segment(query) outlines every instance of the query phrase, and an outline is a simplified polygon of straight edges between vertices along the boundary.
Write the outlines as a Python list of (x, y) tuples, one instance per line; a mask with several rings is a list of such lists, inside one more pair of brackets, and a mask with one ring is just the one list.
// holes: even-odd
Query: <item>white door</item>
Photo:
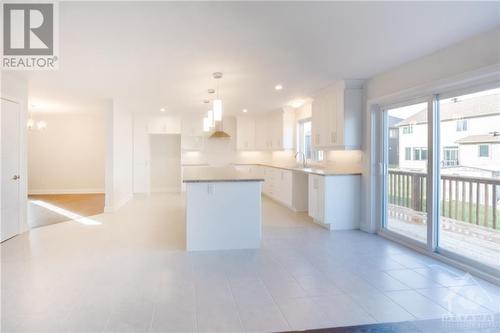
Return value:
[(19, 233), (20, 217), (20, 202), (19, 198), (20, 188), (19, 184), (20, 166), (20, 118), (21, 108), (19, 104), (2, 99), (1, 102), (1, 175), (1, 226), (0, 231), (1, 241), (11, 238)]

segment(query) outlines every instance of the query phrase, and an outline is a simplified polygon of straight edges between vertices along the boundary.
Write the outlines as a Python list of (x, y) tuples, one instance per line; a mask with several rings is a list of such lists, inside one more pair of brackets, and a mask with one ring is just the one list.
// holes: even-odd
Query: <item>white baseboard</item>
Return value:
[(49, 195), (58, 194), (104, 194), (104, 191), (105, 192), (103, 188), (90, 188), (86, 189), (84, 188), (82, 189), (28, 189), (28, 195), (38, 195), (45, 194)]

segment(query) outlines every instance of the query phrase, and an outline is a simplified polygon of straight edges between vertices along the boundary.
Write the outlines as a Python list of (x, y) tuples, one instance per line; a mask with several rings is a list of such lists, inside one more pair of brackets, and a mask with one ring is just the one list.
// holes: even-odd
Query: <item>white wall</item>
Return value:
[[(27, 82), (20, 76), (16, 73), (2, 71), (0, 74), (1, 78), (0, 83), (0, 87), (1, 97), (15, 100), (21, 104), (21, 124), (25, 124), (27, 120), (28, 90)], [(21, 207), (20, 218), (20, 232), (24, 232), (28, 230), (27, 217), (27, 138), (26, 127), (21, 125), (21, 130), (20, 165), (20, 203)]]
[(379, 111), (376, 104), (381, 103), (400, 102), (406, 99), (418, 97), (434, 93), (440, 93), (447, 90), (462, 88), (468, 85), (483, 83), (490, 81), (497, 80), (500, 67), (500, 49), (497, 44), (500, 39), (500, 28), (496, 28), (453, 45), (421, 58), (395, 68), (372, 78), (368, 81), (366, 86), (367, 106), (365, 112), (363, 148), (364, 153), (363, 194), (363, 215), (361, 229), (370, 232), (376, 232), (380, 222), (380, 195), (379, 184), (381, 175), (378, 163), (380, 159), (379, 153), (381, 136), (378, 125)]
[(28, 131), (28, 193), (33, 194), (86, 193), (104, 193), (105, 158), (106, 150), (106, 115), (102, 112), (89, 112), (87, 113), (33, 113), (32, 117), (35, 121), (44, 120), (48, 126), (43, 130), (32, 129)]
[(113, 212), (132, 198), (133, 188), (133, 121), (132, 112), (126, 105), (114, 100), (110, 105), (110, 109), (107, 115), (107, 143), (105, 191), (106, 195), (105, 204), (105, 212)]

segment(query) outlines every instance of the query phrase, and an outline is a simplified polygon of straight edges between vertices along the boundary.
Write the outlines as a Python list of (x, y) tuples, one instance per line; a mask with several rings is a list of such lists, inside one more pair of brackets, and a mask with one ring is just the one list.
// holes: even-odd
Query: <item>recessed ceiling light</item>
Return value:
[(294, 108), (298, 108), (304, 105), (305, 101), (304, 99), (297, 99), (290, 101), (288, 104), (289, 106)]
[(277, 90), (278, 91), (283, 89), (283, 86), (280, 84), (279, 84), (275, 86), (275, 90)]
[(249, 111), (247, 109), (243, 109), (242, 111), (243, 113), (247, 113)]
[(160, 107), (160, 112), (165, 112), (166, 110), (166, 109), (162, 107), (161, 109)]

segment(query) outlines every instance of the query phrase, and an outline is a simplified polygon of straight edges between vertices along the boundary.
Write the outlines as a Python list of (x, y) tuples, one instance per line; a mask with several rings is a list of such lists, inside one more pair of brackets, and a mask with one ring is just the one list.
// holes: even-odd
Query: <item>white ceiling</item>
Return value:
[[(40, 103), (78, 104), (75, 109), (85, 108), (85, 103), (95, 104), (96, 100), (116, 98), (125, 101), (136, 111), (155, 111), (164, 106), (171, 112), (204, 112), (206, 107), (200, 102), (208, 96), (205, 89), (216, 87), (210, 73), (216, 71), (225, 72), (220, 86), (226, 113), (236, 113), (245, 108), (252, 112), (261, 112), (276, 108), (297, 97), (307, 97), (336, 78), (368, 78), (374, 75), (500, 25), (500, 3), (452, 2), (417, 3), (331, 2), (310, 3), (286, 2), (253, 2), (183, 3), (163, 2), (139, 3), (60, 2), (60, 70), (48, 72), (28, 72), (31, 100)], [(285, 87), (281, 92), (274, 91), (274, 86), (279, 83)]]

